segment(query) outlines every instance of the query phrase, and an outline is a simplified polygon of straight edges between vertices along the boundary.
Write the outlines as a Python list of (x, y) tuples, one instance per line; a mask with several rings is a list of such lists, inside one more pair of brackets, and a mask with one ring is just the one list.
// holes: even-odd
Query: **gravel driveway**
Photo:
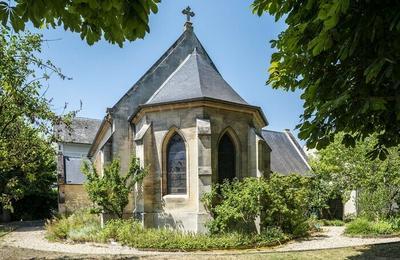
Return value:
[(159, 256), (184, 256), (184, 254), (209, 256), (214, 255), (237, 254), (257, 252), (277, 252), (322, 249), (347, 247), (394, 242), (400, 242), (400, 237), (386, 238), (370, 238), (366, 239), (362, 238), (351, 238), (343, 236), (344, 227), (322, 227), (324, 231), (309, 238), (294, 241), (274, 248), (262, 249), (240, 250), (225, 250), (205, 252), (178, 253), (142, 251), (116, 244), (106, 244), (90, 243), (74, 244), (54, 242), (50, 242), (45, 239), (45, 231), (42, 225), (37, 226), (19, 227), (14, 231), (3, 237), (0, 242), (4, 246), (54, 252), (74, 254), (96, 255), (135, 256)]

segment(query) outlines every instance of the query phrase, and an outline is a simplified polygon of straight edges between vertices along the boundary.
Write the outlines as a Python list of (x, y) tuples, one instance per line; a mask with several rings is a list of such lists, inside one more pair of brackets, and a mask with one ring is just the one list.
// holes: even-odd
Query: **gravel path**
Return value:
[(287, 251), (310, 250), (349, 247), (366, 245), (396, 242), (400, 242), (400, 237), (382, 238), (358, 238), (348, 237), (343, 235), (345, 227), (323, 227), (322, 232), (311, 237), (290, 242), (275, 249), (275, 251), (281, 251), (279, 252)]
[[(43, 226), (36, 226), (32, 227), (23, 227), (19, 228), (5, 236), (2, 240), (1, 243), (8, 246), (22, 248), (37, 250), (57, 252), (68, 253), (91, 254), (122, 255), (144, 255), (141, 251), (131, 248), (114, 244), (86, 243), (73, 244), (71, 243), (49, 242), (45, 237), (45, 231)], [(146, 255), (155, 254), (155, 252), (146, 252)]]
[(364, 245), (395, 242), (400, 242), (400, 237), (386, 238), (351, 238), (343, 236), (344, 227), (322, 227), (324, 231), (309, 238), (294, 241), (274, 248), (264, 249), (238, 250), (227, 250), (203, 252), (180, 253), (164, 252), (142, 251), (116, 244), (106, 244), (90, 243), (74, 244), (54, 242), (50, 242), (45, 239), (45, 231), (42, 225), (36, 226), (20, 227), (2, 238), (0, 243), (4, 246), (53, 252), (90, 255), (93, 254), (99, 255), (130, 256), (134, 256), (138, 257), (143, 256), (151, 257), (170, 256), (182, 256), (186, 254), (195, 255), (199, 254), (204, 256), (233, 254), (278, 252), (290, 251), (323, 249), (334, 248), (358, 246)]

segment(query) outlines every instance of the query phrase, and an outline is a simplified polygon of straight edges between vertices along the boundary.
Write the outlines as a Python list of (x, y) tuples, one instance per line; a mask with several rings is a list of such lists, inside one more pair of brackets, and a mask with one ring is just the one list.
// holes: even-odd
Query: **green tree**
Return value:
[(208, 224), (211, 233), (215, 233), (237, 231), (247, 233), (252, 233), (256, 232), (255, 221), (258, 216), (260, 219), (260, 225), (263, 231), (265, 231), (272, 227), (277, 227), (288, 234), (299, 235), (303, 235), (308, 229), (306, 221), (308, 210), (308, 202), (310, 193), (309, 184), (309, 178), (294, 174), (288, 176), (284, 176), (277, 174), (272, 174), (268, 179), (262, 178), (246, 178), (242, 180), (235, 179), (231, 182), (226, 181), (222, 184), (215, 185), (210, 193), (206, 194), (202, 199), (206, 208), (210, 213), (213, 218)]
[(155, 13), (159, 10), (157, 5), (161, 0), (130, 0), (126, 1), (110, 0), (81, 0), (77, 1), (55, 0), (39, 0), (35, 1), (27, 0), (20, 0), (16, 1), (0, 1), (0, 16), (3, 26), (10, 23), (13, 28), (16, 32), (24, 30), (26, 23), (31, 22), (35, 28), (50, 27), (54, 28), (62, 25), (65, 30), (79, 33), (82, 39), (85, 39), (90, 45), (100, 40), (102, 37), (109, 42), (119, 44), (121, 47), (125, 40), (132, 41), (145, 36), (146, 32), (149, 32), (149, 16), (151, 12)]
[[(56, 198), (54, 190), (54, 186), (56, 182), (56, 164), (55, 159), (56, 153), (54, 148), (48, 138), (44, 138), (42, 133), (37, 129), (22, 122), (19, 124), (13, 124), (14, 128), (12, 129), (13, 135), (12, 139), (0, 140), (0, 203), (5, 209), (9, 209), (13, 214), (13, 218), (20, 219), (36, 219), (50, 216), (50, 211), (56, 207)], [(32, 200), (35, 198), (41, 200), (39, 204)], [(20, 210), (15, 212), (15, 207)]]
[(372, 160), (366, 156), (366, 152), (374, 147), (378, 141), (375, 136), (368, 137), (363, 141), (358, 141), (354, 147), (347, 147), (341, 143), (346, 134), (339, 133), (333, 142), (324, 149), (318, 151), (316, 157), (311, 160), (311, 165), (315, 175), (313, 179), (313, 192), (314, 196), (311, 202), (312, 206), (316, 209), (320, 209), (327, 208), (327, 202), (339, 196), (345, 201), (349, 198), (350, 191), (357, 190), (359, 195), (357, 201), (359, 208), (361, 214), (371, 218), (386, 218), (394, 214), (392, 206), (400, 201), (400, 157), (397, 151), (397, 147), (388, 149), (388, 155), (386, 160), (382, 161), (378, 159)]
[(129, 169), (126, 174), (121, 173), (119, 160), (113, 160), (110, 165), (105, 167), (102, 175), (98, 174), (95, 167), (87, 162), (83, 162), (82, 171), (86, 176), (87, 180), (84, 185), (91, 201), (94, 203), (93, 211), (97, 213), (107, 213), (115, 216), (121, 218), (123, 217), (124, 209), (127, 205), (129, 201), (129, 193), (131, 193), (134, 185), (142, 180), (147, 173), (147, 170), (141, 167), (137, 158), (133, 157), (131, 161)]
[(19, 34), (11, 33), (4, 28), (0, 28), (0, 203), (2, 207), (12, 210), (15, 202), (32, 192), (45, 194), (51, 191), (51, 186), (55, 180), (55, 151), (51, 144), (54, 140), (53, 125), (68, 121), (75, 113), (70, 113), (64, 116), (56, 115), (51, 109), (50, 100), (45, 97), (45, 89), (42, 84), (54, 73), (64, 79), (65, 77), (51, 62), (42, 60), (37, 56), (41, 49), (42, 40), (40, 35), (30, 34), (31, 33)]
[(370, 155), (384, 159), (387, 154), (385, 147), (394, 147), (400, 143), (400, 63), (400, 4), (395, 1), (384, 0), (378, 1), (360, 0), (356, 1), (344, 0), (295, 0), (291, 1), (271, 0), (254, 0), (253, 9), (259, 16), (266, 12), (274, 16), (276, 20), (284, 18), (288, 28), (279, 34), (278, 39), (271, 41), (271, 46), (278, 50), (272, 55), (268, 82), (272, 87), (291, 91), (299, 89), (304, 92), (301, 97), (304, 101), (304, 112), (301, 117), (301, 123), (297, 126), (300, 130), (299, 137), (307, 141), (307, 147), (321, 149), (334, 140), (334, 135), (342, 131), (348, 133), (343, 139), (344, 144), (352, 146), (356, 140), (361, 140), (377, 132), (377, 142)]
[(53, 125), (62, 123), (66, 120), (68, 121), (75, 114), (72, 113), (62, 116), (56, 114), (51, 108), (50, 101), (45, 95), (46, 88), (42, 85), (50, 78), (50, 75), (55, 74), (62, 79), (66, 79), (59, 69), (48, 60), (46, 61), (39, 58), (37, 54), (41, 52), (42, 39), (41, 35), (28, 33), (18, 34), (9, 32), (2, 26), (0, 36), (0, 140), (8, 139), (12, 139), (18, 132), (11, 131), (22, 124), (27, 124), (36, 128), (44, 134), (51, 134), (53, 129)]

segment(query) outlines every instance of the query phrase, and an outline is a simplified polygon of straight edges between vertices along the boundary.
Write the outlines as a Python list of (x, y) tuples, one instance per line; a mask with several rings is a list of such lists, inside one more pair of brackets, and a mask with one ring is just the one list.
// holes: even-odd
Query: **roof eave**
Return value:
[(239, 106), (245, 108), (256, 110), (259, 114), (265, 125), (266, 126), (270, 125), (265, 115), (260, 107), (247, 104), (238, 103), (222, 100), (212, 98), (208, 97), (201, 97), (199, 98), (193, 98), (181, 100), (172, 101), (156, 103), (139, 105), (138, 107), (130, 117), (129, 116), (127, 121), (132, 122), (135, 117), (142, 109), (150, 107), (162, 106), (166, 105), (175, 104), (186, 103), (200, 101), (205, 101), (221, 103), (229, 105)]
[(111, 124), (112, 124), (112, 118), (108, 112), (107, 114), (103, 119), (93, 141), (87, 154), (88, 158), (92, 158), (97, 147), (99, 143), (99, 141), (98, 140), (106, 125), (106, 123)]

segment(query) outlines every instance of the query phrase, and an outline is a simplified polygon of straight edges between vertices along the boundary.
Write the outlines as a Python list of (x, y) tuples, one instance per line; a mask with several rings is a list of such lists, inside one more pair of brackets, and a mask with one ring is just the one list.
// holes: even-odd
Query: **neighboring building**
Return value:
[[(210, 218), (201, 201), (202, 195), (210, 191), (213, 183), (221, 182), (225, 179), (268, 176), (272, 170), (287, 174), (297, 171), (305, 175), (309, 168), (305, 155), (296, 141), (288, 130), (283, 133), (261, 130), (269, 124), (260, 107), (248, 104), (223, 78), (195, 34), (191, 23), (186, 21), (184, 33), (112, 108), (107, 109), (107, 113), (100, 125), (88, 154), (100, 174), (104, 166), (114, 158), (120, 159), (122, 171), (127, 171), (131, 156), (139, 158), (142, 165), (149, 167), (149, 174), (145, 177), (141, 186), (136, 187), (129, 204), (125, 211), (127, 216), (133, 215), (141, 220), (145, 227), (163, 227), (167, 226), (195, 232), (205, 232), (205, 222)], [(64, 188), (64, 204), (68, 203), (68, 190)]]
[(62, 213), (70, 212), (74, 210), (88, 205), (88, 199), (82, 185), (85, 180), (85, 176), (80, 170), (83, 160), (88, 160), (87, 155), (102, 120), (100, 120), (76, 117), (68, 128), (64, 125), (56, 126), (55, 130), (60, 140), (58, 144), (58, 163), (57, 167), (59, 196), (59, 212)]
[(267, 143), (272, 151), (271, 152), (271, 171), (285, 175), (296, 173), (306, 175), (312, 169), (309, 165), (307, 156), (291, 132), (287, 129), (285, 129), (284, 132), (280, 132), (268, 130), (263, 130), (262, 135), (264, 139)]

